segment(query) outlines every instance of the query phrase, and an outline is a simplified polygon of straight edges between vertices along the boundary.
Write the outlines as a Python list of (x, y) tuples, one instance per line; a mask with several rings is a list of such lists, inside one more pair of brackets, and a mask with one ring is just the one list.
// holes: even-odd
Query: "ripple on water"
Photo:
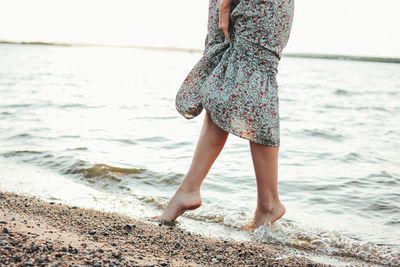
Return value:
[(87, 151), (90, 149), (86, 147), (78, 147), (76, 148), (68, 148), (65, 150), (70, 151)]
[(25, 139), (34, 137), (34, 136), (28, 133), (20, 133), (22, 134), (17, 134), (9, 137), (8, 139), (12, 140), (15, 139), (13, 140), (18, 139)]
[(340, 157), (341, 160), (346, 163), (359, 162), (365, 161), (364, 160), (364, 159), (360, 153), (355, 152), (352, 152), (348, 153), (342, 157)]
[(336, 89), (334, 92), (335, 95), (340, 95), (347, 96), (352, 94), (352, 93), (346, 90), (342, 89)]
[(337, 130), (334, 128), (332, 128), (328, 130), (315, 129), (311, 130), (312, 129), (303, 129), (302, 131), (304, 135), (313, 137), (317, 137), (326, 139), (334, 141), (341, 141), (345, 140), (345, 136), (334, 132)]
[(134, 139), (139, 142), (165, 142), (170, 140), (165, 137), (161, 136), (151, 136), (153, 137), (149, 137), (137, 139)]
[(386, 171), (382, 171), (379, 173), (374, 173), (367, 176), (367, 178), (381, 178), (379, 177), (393, 178), (392, 174), (391, 174)]
[(365, 188), (370, 186), (371, 184), (371, 183), (363, 178), (359, 179), (354, 179), (354, 178), (352, 179), (347, 181), (343, 183), (343, 187), (354, 187)]
[(31, 107), (35, 105), (35, 103), (25, 103), (23, 104), (14, 104), (4, 105), (0, 105), (0, 108), (22, 108)]
[(400, 207), (392, 204), (387, 201), (381, 200), (376, 200), (363, 209), (365, 211), (375, 211), (389, 213), (387, 212), (400, 214)]
[(103, 139), (101, 140), (110, 141), (114, 141), (120, 143), (132, 145), (136, 145), (138, 143), (131, 139), (126, 139), (120, 138), (122, 139)]
[(377, 106), (359, 106), (361, 107), (356, 107), (355, 110), (368, 110), (379, 111), (383, 111), (387, 112), (388, 111), (385, 107)]
[(33, 155), (42, 155), (46, 153), (41, 151), (22, 150), (21, 150), (16, 150), (18, 151), (13, 151), (1, 153), (5, 157), (14, 157), (18, 156)]

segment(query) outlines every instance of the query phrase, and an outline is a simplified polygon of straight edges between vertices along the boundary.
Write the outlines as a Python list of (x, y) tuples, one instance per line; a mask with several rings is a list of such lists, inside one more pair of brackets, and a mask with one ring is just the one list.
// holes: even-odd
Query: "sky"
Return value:
[[(74, 43), (93, 43), (166, 47), (203, 48), (207, 22), (208, 0), (148, 0), (144, 1), (134, 0), (0, 0), (0, 40), (61, 42)], [(400, 24), (399, 20), (400, 0), (295, 0), (295, 13), (290, 40), (284, 52), (336, 54), (393, 57), (400, 58)]]

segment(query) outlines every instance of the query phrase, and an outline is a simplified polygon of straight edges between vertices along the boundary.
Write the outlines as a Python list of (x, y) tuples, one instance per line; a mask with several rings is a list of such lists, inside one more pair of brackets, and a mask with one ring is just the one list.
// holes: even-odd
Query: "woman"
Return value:
[(206, 112), (201, 132), (189, 171), (161, 215), (153, 217), (154, 220), (171, 222), (188, 210), (197, 209), (201, 204), (200, 187), (209, 170), (224, 146), (229, 133), (236, 135), (249, 140), (251, 153), (257, 181), (257, 207), (252, 221), (242, 228), (250, 231), (264, 224), (270, 225), (283, 216), (286, 208), (280, 201), (278, 191), (278, 153), (280, 142), (278, 85), (276, 81), (277, 68), (281, 55), (290, 35), (295, 0), (210, 0), (209, 9), (208, 31), (203, 57), (195, 66), (184, 81), (176, 96), (176, 108), (187, 120), (196, 117), (204, 108)]

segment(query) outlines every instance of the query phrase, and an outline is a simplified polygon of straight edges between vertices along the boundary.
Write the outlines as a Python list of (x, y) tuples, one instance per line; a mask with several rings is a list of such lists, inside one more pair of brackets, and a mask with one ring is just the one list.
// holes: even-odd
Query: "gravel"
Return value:
[(0, 226), (2, 230), (0, 234), (0, 266), (6, 265), (17, 266), (210, 266), (269, 266), (326, 266), (301, 257), (289, 257), (282, 259), (287, 253), (285, 246), (262, 244), (255, 242), (240, 242), (209, 238), (182, 230), (178, 226), (137, 221), (123, 215), (46, 202), (36, 198), (0, 191)]

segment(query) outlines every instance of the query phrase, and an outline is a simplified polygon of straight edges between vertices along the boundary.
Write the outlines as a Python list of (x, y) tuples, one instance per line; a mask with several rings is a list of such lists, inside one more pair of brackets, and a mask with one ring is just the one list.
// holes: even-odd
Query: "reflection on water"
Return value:
[[(1, 187), (40, 194), (32, 188), (47, 188), (45, 183), (70, 182), (104, 194), (111, 200), (102, 202), (109, 210), (127, 212), (127, 205), (140, 206), (141, 211), (130, 215), (143, 218), (154, 213), (165, 205), (188, 169), (200, 129), (202, 117), (187, 121), (175, 111), (174, 98), (178, 88), (190, 69), (200, 57), (200, 53), (93, 47), (74, 47), (6, 45), (0, 47), (0, 152), (3, 164)], [(399, 255), (398, 231), (400, 224), (400, 171), (397, 164), (400, 153), (400, 109), (398, 104), (400, 85), (400, 65), (378, 63), (335, 61), (316, 59), (282, 58), (278, 76), (281, 123), (281, 143), (279, 159), (279, 190), (287, 211), (283, 219), (270, 229), (258, 229), (251, 238), (264, 242), (284, 243), (298, 249), (311, 248), (324, 254), (350, 256), (372, 262), (396, 265)], [(251, 218), (256, 201), (256, 186), (248, 144), (245, 140), (230, 135), (225, 148), (202, 186), (203, 206), (181, 218), (181, 226), (192, 230), (205, 223), (223, 228), (226, 237), (244, 238), (236, 231)], [(57, 173), (52, 180), (35, 176), (34, 187), (24, 171), (29, 166)], [(19, 171), (11, 166), (21, 166), (18, 185), (5, 177)], [(89, 203), (96, 193), (86, 194), (75, 193), (82, 196), (81, 203)], [(57, 195), (62, 188), (55, 186), (47, 189), (48, 194)], [(60, 200), (71, 201), (71, 196), (60, 194)]]

